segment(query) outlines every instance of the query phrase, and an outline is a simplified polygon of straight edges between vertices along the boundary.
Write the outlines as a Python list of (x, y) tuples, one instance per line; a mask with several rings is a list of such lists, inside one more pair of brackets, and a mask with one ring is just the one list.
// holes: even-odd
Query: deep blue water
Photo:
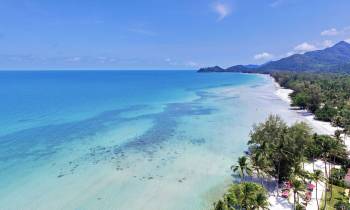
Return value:
[(193, 71), (39, 71), (35, 72), (21, 71), (14, 72), (0, 72), (0, 96), (1, 100), (0, 107), (0, 123), (2, 126), (0, 135), (10, 132), (20, 130), (24, 127), (28, 128), (36, 126), (86, 118), (108, 110), (112, 110), (133, 105), (158, 104), (174, 101), (182, 100), (187, 97), (191, 97), (194, 90), (203, 88), (216, 87), (227, 85), (240, 85), (256, 79), (255, 76), (240, 74), (199, 74)]

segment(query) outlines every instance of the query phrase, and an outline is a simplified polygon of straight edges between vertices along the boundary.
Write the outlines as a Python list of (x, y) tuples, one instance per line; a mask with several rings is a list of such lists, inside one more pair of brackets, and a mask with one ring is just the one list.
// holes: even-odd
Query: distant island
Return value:
[(198, 72), (232, 72), (255, 73), (266, 73), (280, 71), (307, 72), (350, 73), (350, 44), (344, 41), (341, 41), (331, 47), (321, 50), (312, 51), (302, 54), (295, 54), (281, 59), (276, 61), (272, 61), (261, 65), (237, 65), (227, 68), (222, 68), (218, 66), (204, 68), (200, 68)]

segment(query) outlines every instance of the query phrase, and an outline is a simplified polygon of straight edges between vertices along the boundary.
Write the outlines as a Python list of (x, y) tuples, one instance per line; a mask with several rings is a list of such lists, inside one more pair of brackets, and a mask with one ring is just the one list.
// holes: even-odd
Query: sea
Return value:
[(229, 169), (238, 157), (244, 154), (253, 124), (262, 122), (270, 114), (278, 114), (288, 121), (295, 119), (295, 114), (288, 109), (288, 104), (280, 99), (275, 94), (276, 87), (271, 78), (265, 75), (233, 73), (197, 73), (193, 71), (96, 71), (0, 71), (0, 210), (53, 210), (57, 209), (98, 210), (194, 210), (211, 209), (214, 204), (236, 178)]

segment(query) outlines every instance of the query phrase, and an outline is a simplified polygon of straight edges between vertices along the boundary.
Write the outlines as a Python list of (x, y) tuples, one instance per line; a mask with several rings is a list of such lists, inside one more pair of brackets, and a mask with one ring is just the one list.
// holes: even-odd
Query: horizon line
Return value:
[(199, 68), (197, 69), (0, 69), (0, 72), (6, 72), (13, 71), (11, 72), (18, 71), (16, 72), (21, 71), (195, 71), (199, 69)]

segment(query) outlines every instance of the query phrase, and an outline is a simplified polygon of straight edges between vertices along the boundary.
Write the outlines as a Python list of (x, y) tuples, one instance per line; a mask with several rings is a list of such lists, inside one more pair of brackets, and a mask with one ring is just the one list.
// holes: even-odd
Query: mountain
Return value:
[(260, 67), (261, 66), (257, 65), (250, 64), (248, 65), (238, 65), (230, 67), (225, 69), (218, 66), (202, 68), (199, 70), (197, 71), (200, 72), (245, 72), (249, 70), (251, 70), (253, 71)]
[(213, 67), (202, 68), (198, 71), (201, 72), (225, 72), (226, 70), (218, 66), (215, 66)]
[[(295, 71), (302, 72), (306, 71), (311, 72), (345, 72), (350, 73), (350, 44), (344, 41), (341, 41), (333, 46), (322, 50), (311, 51), (303, 54), (295, 54), (285, 58), (276, 61), (272, 61), (262, 65), (253, 68), (249, 68), (248, 66), (240, 65), (233, 66), (226, 69), (221, 70), (221, 72), (259, 72), (286, 71)], [(206, 72), (211, 72), (210, 68), (206, 68)], [(204, 72), (201, 68), (198, 72)]]

